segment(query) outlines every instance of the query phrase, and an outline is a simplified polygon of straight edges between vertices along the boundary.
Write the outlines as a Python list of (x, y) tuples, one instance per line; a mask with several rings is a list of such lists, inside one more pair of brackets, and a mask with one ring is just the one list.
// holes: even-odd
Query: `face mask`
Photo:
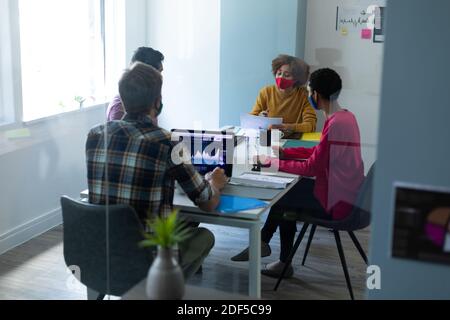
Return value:
[(163, 104), (161, 100), (159, 108), (157, 109), (156, 116), (159, 116), (161, 113), (163, 108)]
[(317, 103), (312, 96), (313, 95), (309, 95), (308, 98), (309, 102), (311, 105), (315, 110), (319, 110), (318, 104)]
[(276, 78), (276, 83), (279, 89), (283, 90), (287, 89), (291, 87), (295, 84), (296, 81), (295, 80), (287, 79), (280, 77), (281, 78)]

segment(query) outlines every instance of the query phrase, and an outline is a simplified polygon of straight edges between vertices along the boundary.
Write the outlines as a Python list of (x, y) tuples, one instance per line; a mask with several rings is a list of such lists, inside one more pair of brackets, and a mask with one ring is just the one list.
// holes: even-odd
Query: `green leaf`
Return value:
[(141, 241), (139, 245), (142, 247), (155, 246), (160, 246), (164, 248), (169, 248), (186, 239), (190, 234), (192, 230), (188, 228), (186, 222), (182, 221), (178, 219), (178, 211), (173, 211), (170, 215), (165, 218), (157, 217), (153, 220), (148, 220), (147, 225), (150, 231), (144, 234), (145, 240)]

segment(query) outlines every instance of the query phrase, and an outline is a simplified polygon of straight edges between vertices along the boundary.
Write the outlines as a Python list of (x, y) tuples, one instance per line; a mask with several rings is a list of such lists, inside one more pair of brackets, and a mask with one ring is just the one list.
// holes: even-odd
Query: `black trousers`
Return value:
[(303, 178), (281, 199), (271, 209), (267, 219), (261, 231), (261, 240), (266, 243), (269, 243), (278, 227), (280, 227), (280, 242), (281, 246), (280, 257), (280, 261), (286, 262), (290, 252), (292, 250), (296, 231), (297, 231), (295, 217), (291, 218), (286, 218), (284, 214), (286, 210), (294, 210), (299, 213), (303, 211), (320, 219), (332, 219), (331, 215), (327, 213), (313, 194), (315, 180)]

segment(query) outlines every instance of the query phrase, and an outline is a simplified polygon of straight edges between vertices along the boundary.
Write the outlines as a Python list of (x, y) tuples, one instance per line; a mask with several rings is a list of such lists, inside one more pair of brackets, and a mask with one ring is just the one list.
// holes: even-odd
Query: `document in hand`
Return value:
[(282, 124), (283, 120), (283, 118), (272, 118), (260, 116), (256, 116), (248, 114), (241, 114), (240, 120), (241, 122), (241, 127), (247, 129), (262, 129), (267, 130), (272, 125), (277, 125)]
[(294, 178), (284, 177), (269, 175), (250, 173), (244, 173), (237, 177), (232, 177), (229, 183), (233, 184), (265, 188), (282, 189), (286, 188), (287, 185), (295, 180)]
[(216, 210), (221, 213), (234, 212), (267, 207), (267, 203), (263, 201), (257, 199), (251, 198), (246, 198), (237, 196), (225, 195), (221, 195), (220, 199), (220, 203)]

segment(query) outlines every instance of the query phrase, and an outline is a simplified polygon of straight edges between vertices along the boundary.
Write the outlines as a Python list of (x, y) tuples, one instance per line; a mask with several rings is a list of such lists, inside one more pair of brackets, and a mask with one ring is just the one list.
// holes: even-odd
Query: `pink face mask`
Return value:
[(281, 78), (276, 78), (276, 83), (279, 89), (283, 90), (287, 89), (291, 87), (295, 84), (296, 81), (295, 80), (287, 79), (280, 77)]

